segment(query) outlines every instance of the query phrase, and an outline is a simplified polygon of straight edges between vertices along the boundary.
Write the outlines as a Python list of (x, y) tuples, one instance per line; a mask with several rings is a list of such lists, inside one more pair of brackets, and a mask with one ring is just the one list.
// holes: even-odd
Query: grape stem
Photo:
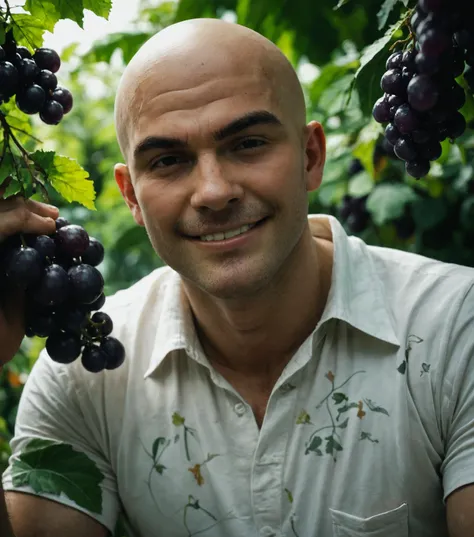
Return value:
[(416, 38), (410, 23), (411, 18), (415, 10), (413, 8), (408, 10), (407, 11), (402, 21), (402, 27), (404, 26), (408, 28), (409, 32), (409, 36), (406, 39), (398, 40), (392, 45), (389, 48), (390, 52), (399, 45), (407, 43), (412, 40), (415, 46)]
[[(5, 143), (4, 152), (7, 145), (10, 149), (18, 177), (20, 177), (19, 171), (13, 152), (10, 147), (9, 140), (11, 139), (20, 151), (28, 171), (32, 178), (33, 186), (39, 185), (44, 199), (47, 203), (50, 203), (48, 193), (44, 185), (35, 175), (31, 169), (30, 164), (30, 159), (29, 154), (21, 144), (14, 134), (11, 127), (7, 121), (5, 116), (0, 110), (0, 122), (5, 134)], [(41, 166), (35, 163), (35, 165), (39, 172), (46, 178), (47, 174)], [(22, 186), (23, 193), (24, 195), (23, 184)]]

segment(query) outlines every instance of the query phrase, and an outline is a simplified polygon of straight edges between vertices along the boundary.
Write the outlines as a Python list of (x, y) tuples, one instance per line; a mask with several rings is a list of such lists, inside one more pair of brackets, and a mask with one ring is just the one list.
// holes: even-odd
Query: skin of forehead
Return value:
[[(262, 86), (262, 92), (271, 93), (271, 101), (282, 113), (287, 122), (292, 122), (298, 130), (305, 126), (305, 104), (302, 89), (293, 67), (281, 51), (271, 41), (244, 26), (215, 19), (193, 19), (175, 24), (162, 30), (145, 43), (132, 59), (125, 70), (120, 81), (115, 102), (115, 122), (118, 142), (125, 161), (129, 162), (131, 131), (142, 108), (150, 99), (168, 92), (177, 92), (213, 81), (216, 72), (228, 77), (247, 77), (254, 87), (256, 82)], [(178, 100), (175, 109), (180, 109)]]

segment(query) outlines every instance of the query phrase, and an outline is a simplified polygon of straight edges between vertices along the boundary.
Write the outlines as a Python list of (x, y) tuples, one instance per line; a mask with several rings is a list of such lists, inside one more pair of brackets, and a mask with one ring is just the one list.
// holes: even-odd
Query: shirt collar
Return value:
[[(326, 306), (319, 324), (320, 325), (333, 318), (341, 319), (356, 328), (378, 339), (399, 346), (400, 343), (395, 333), (393, 315), (388, 305), (387, 298), (384, 294), (383, 282), (379, 278), (367, 245), (360, 239), (354, 236), (348, 237), (343, 227), (334, 216), (322, 215), (308, 215), (309, 224), (313, 236), (332, 240), (334, 247), (334, 259), (332, 273), (332, 283)], [(165, 285), (161, 317), (158, 321), (154, 348), (145, 377), (149, 376), (172, 351), (182, 349), (192, 358), (203, 364), (207, 363), (195, 330), (192, 313), (182, 293), (181, 279), (178, 273), (171, 269), (170, 276)]]

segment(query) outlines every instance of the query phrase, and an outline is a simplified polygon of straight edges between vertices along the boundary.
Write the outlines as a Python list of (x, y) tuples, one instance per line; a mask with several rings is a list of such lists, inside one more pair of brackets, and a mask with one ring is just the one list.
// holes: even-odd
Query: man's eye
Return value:
[(253, 149), (261, 146), (266, 144), (263, 140), (253, 138), (249, 138), (249, 139), (242, 140), (236, 147), (237, 150)]
[(176, 155), (167, 155), (154, 160), (151, 163), (151, 169), (160, 168), (166, 168), (183, 162), (186, 158)]

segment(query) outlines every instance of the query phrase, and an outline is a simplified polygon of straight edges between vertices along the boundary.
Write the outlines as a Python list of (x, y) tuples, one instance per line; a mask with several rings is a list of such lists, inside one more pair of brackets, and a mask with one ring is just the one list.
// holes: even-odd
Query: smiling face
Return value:
[[(304, 105), (291, 103), (288, 95), (295, 92), (295, 78), (278, 51), (273, 51), (262, 37), (247, 30), (221, 21), (199, 21), (174, 33), (153, 46), (153, 61), (145, 54), (141, 74), (135, 62), (132, 90), (125, 91), (122, 86), (121, 98), (128, 94), (127, 113), (121, 112), (129, 120), (116, 125), (128, 166), (116, 165), (117, 182), (138, 224), (145, 226), (154, 249), (164, 262), (182, 275), (186, 284), (216, 297), (228, 298), (254, 295), (272, 281), (296, 252), (307, 223), (307, 191), (319, 186), (324, 162), (324, 137), (319, 124), (304, 125)], [(221, 231), (235, 230), (246, 224), (259, 223), (256, 227), (237, 237), (216, 242), (202, 240), (200, 236)], [(286, 70), (274, 76), (284, 65)]]

